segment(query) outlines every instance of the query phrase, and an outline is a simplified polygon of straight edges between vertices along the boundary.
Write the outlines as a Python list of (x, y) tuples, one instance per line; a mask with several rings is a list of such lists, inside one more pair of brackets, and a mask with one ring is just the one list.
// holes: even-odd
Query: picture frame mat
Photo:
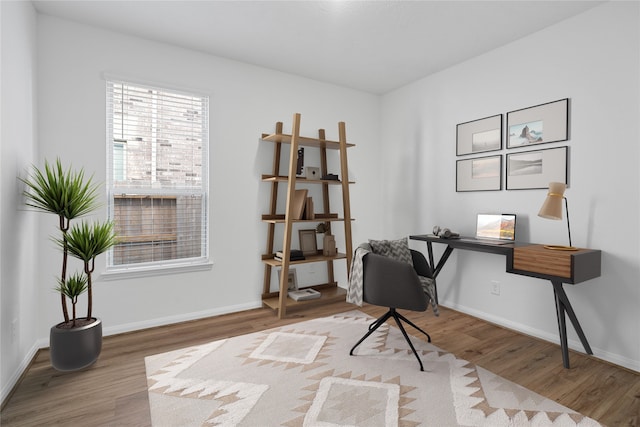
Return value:
[[(502, 129), (503, 115), (500, 114), (456, 125), (456, 156), (501, 150), (503, 145)], [(475, 144), (481, 147), (483, 143), (486, 144), (485, 148), (474, 147), (474, 140), (474, 136), (480, 136), (487, 135), (483, 140), (476, 141)]]
[(495, 155), (493, 156), (486, 156), (467, 159), (457, 160), (456, 165), (456, 192), (477, 191), (496, 191), (502, 189), (502, 155)]
[(562, 146), (562, 147), (525, 151), (507, 154), (506, 165), (506, 190), (529, 189), (541, 189), (548, 188), (549, 182), (560, 182), (568, 184), (568, 146)]
[[(569, 98), (559, 100), (518, 110), (515, 110), (507, 113), (507, 123), (506, 127), (507, 141), (507, 148), (521, 148), (533, 145), (564, 141), (568, 140), (568, 117)], [(533, 126), (541, 126), (542, 140), (523, 143), (519, 137), (520, 128), (514, 133), (511, 129), (525, 124)]]

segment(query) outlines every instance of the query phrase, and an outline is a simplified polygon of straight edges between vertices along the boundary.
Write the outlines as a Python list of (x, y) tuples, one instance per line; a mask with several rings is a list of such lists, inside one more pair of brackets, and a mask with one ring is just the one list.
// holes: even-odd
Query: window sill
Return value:
[(105, 271), (100, 274), (98, 280), (107, 281), (119, 280), (133, 278), (161, 276), (169, 274), (176, 274), (200, 271), (211, 270), (213, 266), (213, 262), (207, 261), (201, 263), (179, 264), (156, 266), (158, 265), (152, 266), (118, 268), (114, 268), (109, 271)]

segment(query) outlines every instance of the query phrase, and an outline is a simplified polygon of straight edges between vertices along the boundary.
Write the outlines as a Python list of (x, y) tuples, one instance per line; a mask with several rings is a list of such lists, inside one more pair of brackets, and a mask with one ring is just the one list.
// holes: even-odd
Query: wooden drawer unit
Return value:
[(601, 250), (580, 249), (576, 251), (568, 251), (547, 249), (542, 245), (528, 245), (513, 248), (512, 262), (507, 271), (513, 273), (545, 278), (550, 276), (562, 278), (564, 283), (576, 283), (600, 276), (601, 268)]

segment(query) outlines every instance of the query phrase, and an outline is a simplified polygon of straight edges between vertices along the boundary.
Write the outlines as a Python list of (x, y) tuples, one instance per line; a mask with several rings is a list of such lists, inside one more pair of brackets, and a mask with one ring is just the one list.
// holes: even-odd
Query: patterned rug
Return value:
[(397, 328), (384, 325), (357, 348), (354, 356), (349, 356), (349, 350), (365, 332), (373, 319), (358, 310), (329, 317), (316, 319), (283, 327), (217, 341), (145, 358), (152, 421), (154, 426), (420, 426), (601, 426), (597, 422), (474, 365), (417, 338), (411, 339), (422, 358), (425, 371), (421, 372), (415, 357)]

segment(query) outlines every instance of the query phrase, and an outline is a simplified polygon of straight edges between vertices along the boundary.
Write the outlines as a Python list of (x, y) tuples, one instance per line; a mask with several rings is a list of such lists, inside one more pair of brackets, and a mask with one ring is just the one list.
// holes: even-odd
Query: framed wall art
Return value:
[(549, 182), (561, 182), (567, 184), (568, 178), (567, 170), (568, 146), (562, 147), (506, 154), (506, 190), (529, 189), (541, 189), (548, 188)]
[(458, 156), (483, 152), (494, 151), (502, 149), (502, 124), (503, 116), (501, 114), (456, 125), (456, 153)]
[(569, 98), (514, 111), (507, 113), (507, 148), (515, 148), (538, 144), (564, 141), (568, 139), (568, 108)]
[(495, 155), (461, 160), (457, 160), (456, 165), (456, 192), (477, 191), (493, 191), (502, 189), (502, 155)]

